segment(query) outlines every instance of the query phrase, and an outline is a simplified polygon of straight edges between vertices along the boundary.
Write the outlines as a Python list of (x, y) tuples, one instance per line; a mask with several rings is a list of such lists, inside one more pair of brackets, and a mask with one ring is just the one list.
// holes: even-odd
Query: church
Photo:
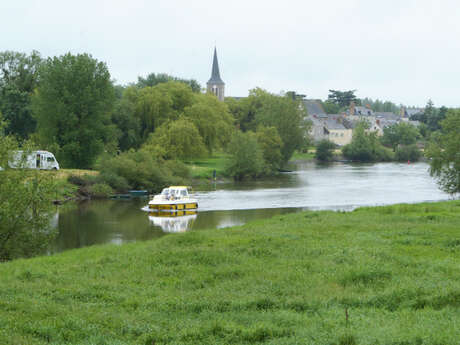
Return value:
[(222, 80), (220, 76), (217, 54), (216, 48), (215, 47), (214, 52), (211, 77), (207, 83), (207, 92), (209, 92), (215, 95), (220, 101), (224, 101), (225, 95), (225, 84)]

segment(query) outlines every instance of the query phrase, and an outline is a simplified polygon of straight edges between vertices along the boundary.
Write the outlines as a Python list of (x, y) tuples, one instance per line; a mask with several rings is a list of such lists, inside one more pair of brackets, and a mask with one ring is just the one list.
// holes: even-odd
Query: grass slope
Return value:
[(460, 337), (460, 200), (442, 203), (363, 208), (350, 213), (308, 212), (280, 216), (229, 229), (192, 232), (167, 236), (159, 240), (118, 246), (108, 245), (69, 251), (58, 255), (0, 264), (0, 344), (309, 344), (415, 344), (458, 344)]

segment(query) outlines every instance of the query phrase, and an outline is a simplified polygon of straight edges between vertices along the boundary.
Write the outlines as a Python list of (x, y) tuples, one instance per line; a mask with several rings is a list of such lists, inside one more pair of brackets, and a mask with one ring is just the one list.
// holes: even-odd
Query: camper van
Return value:
[(32, 169), (53, 170), (59, 170), (60, 168), (58, 163), (54, 156), (51, 152), (39, 150), (40, 151), (32, 151), (24, 156), (24, 151), (17, 151), (13, 154), (13, 158), (9, 163), (10, 168), (28, 168)]

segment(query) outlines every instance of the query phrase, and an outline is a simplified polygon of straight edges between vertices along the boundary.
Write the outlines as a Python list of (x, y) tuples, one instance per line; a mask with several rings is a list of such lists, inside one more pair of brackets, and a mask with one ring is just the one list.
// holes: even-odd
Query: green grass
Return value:
[(290, 160), (291, 161), (310, 161), (314, 159), (315, 155), (315, 150), (313, 149), (314, 150), (310, 150), (307, 152), (303, 152), (295, 151)]
[(212, 157), (193, 160), (185, 162), (189, 167), (191, 171), (191, 177), (195, 179), (213, 179), (213, 171), (216, 170), (216, 174), (217, 178), (222, 178), (225, 174), (225, 170), (229, 155), (221, 153), (215, 154)]
[(308, 212), (285, 215), (250, 223), (240, 227), (169, 235), (157, 240), (119, 246), (113, 245), (98, 246), (70, 251), (57, 255), (0, 264), (0, 344), (325, 344), (400, 344), (459, 344), (460, 333), (460, 201), (370, 208), (362, 208), (350, 213)]

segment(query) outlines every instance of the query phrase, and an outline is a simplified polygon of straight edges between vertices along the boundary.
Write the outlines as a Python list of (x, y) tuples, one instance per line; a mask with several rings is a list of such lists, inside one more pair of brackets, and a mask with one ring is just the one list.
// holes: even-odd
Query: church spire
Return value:
[(220, 76), (219, 67), (218, 63), (216, 47), (215, 46), (213, 60), (211, 77), (207, 83), (207, 90), (217, 96), (219, 100), (223, 101), (224, 99), (224, 90), (225, 84), (222, 80)]

